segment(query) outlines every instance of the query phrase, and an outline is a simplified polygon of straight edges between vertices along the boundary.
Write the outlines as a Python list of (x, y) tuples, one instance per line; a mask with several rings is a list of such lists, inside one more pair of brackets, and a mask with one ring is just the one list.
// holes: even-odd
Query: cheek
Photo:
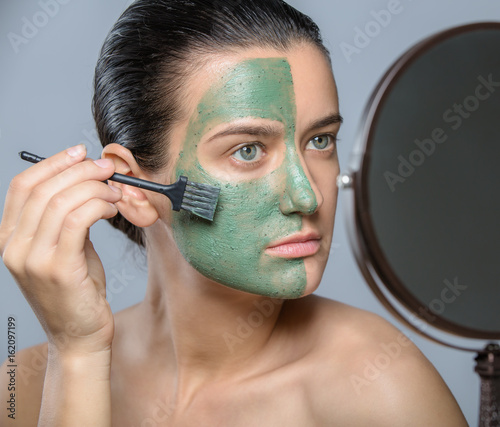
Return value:
[(337, 177), (339, 173), (339, 166), (337, 161), (335, 164), (316, 165), (312, 170), (311, 175), (317, 185), (318, 191), (322, 193), (323, 202), (314, 219), (316, 226), (322, 231), (322, 250), (314, 257), (305, 259), (305, 265), (307, 281), (307, 287), (305, 291), (305, 295), (309, 295), (317, 289), (320, 284), (327, 262), (332, 251), (332, 236), (334, 228), (338, 194), (338, 188), (336, 182)]
[(196, 164), (184, 167), (179, 163), (179, 172), (185, 173), (190, 179), (221, 187), (221, 193), (216, 213), (212, 223), (190, 215), (186, 212), (181, 212), (173, 217), (174, 237), (181, 253), (190, 264), (205, 277), (227, 286), (243, 291), (261, 295), (282, 298), (295, 298), (303, 295), (306, 284), (304, 260), (290, 260), (268, 256), (264, 251), (270, 242), (299, 231), (302, 227), (302, 218), (298, 215), (286, 216), (281, 213), (279, 204), (283, 183), (279, 177), (284, 172), (278, 170), (261, 179), (237, 184), (220, 182)]
[(323, 205), (320, 213), (332, 217), (335, 215), (335, 210), (337, 203), (338, 193), (337, 180), (340, 170), (338, 160), (322, 162), (314, 164), (314, 167), (310, 168), (312, 178), (322, 196), (323, 201)]
[(329, 224), (329, 228), (333, 228), (338, 200), (338, 188), (336, 182), (336, 177), (326, 188), (323, 194), (325, 194), (324, 205), (322, 210), (320, 213), (325, 222)]

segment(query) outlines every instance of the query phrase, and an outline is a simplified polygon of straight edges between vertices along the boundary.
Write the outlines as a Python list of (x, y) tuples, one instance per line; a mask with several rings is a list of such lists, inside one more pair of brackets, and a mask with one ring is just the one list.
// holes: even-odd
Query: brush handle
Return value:
[[(175, 192), (179, 187), (179, 180), (183, 183), (187, 182), (187, 177), (180, 177), (178, 182), (170, 185), (165, 185), (117, 173), (114, 173), (108, 180), (152, 191), (163, 194), (170, 198), (173, 201), (170, 193)], [(38, 163), (46, 158), (24, 151), (18, 153), (23, 160), (33, 163)], [(180, 205), (178, 209), (173, 210), (180, 210)]]

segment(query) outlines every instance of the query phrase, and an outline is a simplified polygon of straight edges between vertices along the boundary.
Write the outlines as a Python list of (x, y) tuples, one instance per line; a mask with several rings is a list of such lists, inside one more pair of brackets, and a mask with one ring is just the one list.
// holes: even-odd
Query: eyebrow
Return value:
[(338, 113), (334, 113), (332, 114), (327, 116), (323, 118), (317, 120), (311, 123), (307, 129), (312, 130), (322, 128), (330, 125), (339, 123), (342, 124), (344, 120), (342, 116)]
[(209, 138), (206, 142), (209, 142), (217, 138), (229, 135), (249, 135), (254, 136), (277, 137), (282, 135), (284, 131), (281, 125), (275, 125), (277, 126), (269, 125), (247, 125), (243, 124), (239, 125), (235, 124), (237, 125), (232, 125)]
[[(230, 126), (210, 137), (207, 141), (208, 142), (218, 138), (230, 135), (249, 135), (253, 136), (278, 137), (282, 135), (284, 131), (283, 127), (279, 125), (258, 125), (236, 124)], [(308, 131), (325, 127), (334, 124), (343, 123), (343, 118), (338, 112), (312, 122), (307, 129)]]

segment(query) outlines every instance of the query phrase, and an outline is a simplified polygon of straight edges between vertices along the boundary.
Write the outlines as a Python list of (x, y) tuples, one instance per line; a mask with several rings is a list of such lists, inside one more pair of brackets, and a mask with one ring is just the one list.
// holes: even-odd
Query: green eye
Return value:
[(308, 142), (307, 148), (311, 148), (317, 150), (325, 150), (325, 149), (330, 147), (330, 146), (333, 142), (333, 137), (329, 135), (321, 135), (316, 137), (315, 137)]
[(250, 144), (243, 147), (236, 151), (233, 155), (236, 159), (241, 161), (248, 162), (255, 161), (259, 157), (260, 157), (262, 153), (262, 149), (256, 144)]

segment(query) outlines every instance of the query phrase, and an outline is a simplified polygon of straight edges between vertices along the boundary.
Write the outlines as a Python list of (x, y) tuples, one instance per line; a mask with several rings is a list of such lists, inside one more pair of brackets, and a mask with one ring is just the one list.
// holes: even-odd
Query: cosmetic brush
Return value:
[[(163, 194), (171, 200), (173, 211), (179, 211), (182, 209), (202, 218), (213, 221), (215, 210), (220, 192), (220, 188), (200, 183), (190, 182), (187, 177), (181, 176), (176, 183), (169, 185), (165, 185), (121, 174), (115, 173), (108, 179), (116, 182)], [(37, 163), (45, 159), (44, 158), (22, 150), (19, 154), (23, 160), (33, 163)]]

